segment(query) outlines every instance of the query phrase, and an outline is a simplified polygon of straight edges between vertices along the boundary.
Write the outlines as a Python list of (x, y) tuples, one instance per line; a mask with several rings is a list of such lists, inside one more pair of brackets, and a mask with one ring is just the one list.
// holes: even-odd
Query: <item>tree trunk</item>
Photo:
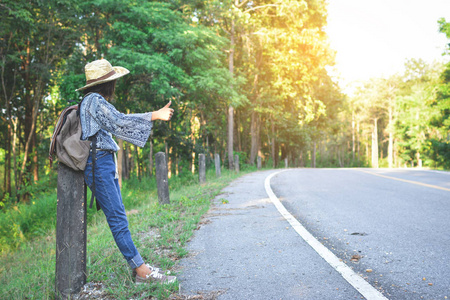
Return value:
[(172, 177), (173, 169), (173, 162), (172, 151), (172, 147), (169, 147), (168, 149), (167, 162), (168, 178), (170, 179)]
[(238, 111), (236, 111), (236, 137), (238, 145), (237, 145), (239, 153), (240, 152), (242, 152), (242, 140), (241, 131), (239, 130), (240, 126), (241, 119), (240, 115), (242, 114), (238, 114)]
[[(33, 133), (35, 130), (35, 114), (37, 117), (37, 112), (38, 110), (36, 106), (40, 103), (38, 101), (35, 106), (36, 94), (34, 98), (31, 96), (32, 86), (30, 72), (30, 65), (31, 61), (30, 52), (31, 50), (30, 45), (30, 41), (28, 38), (27, 42), (26, 53), (26, 58), (24, 55), (24, 60), (22, 66), (24, 71), (23, 76), (25, 90), (24, 88), (25, 96), (24, 94), (25, 106), (25, 116), (24, 137), (26, 138), (23, 161), (21, 168), (19, 172), (19, 180), (16, 184), (19, 192), (24, 181), (23, 177), (25, 174), (26, 168), (29, 174), (31, 172), (30, 165), (27, 167), (28, 158), (33, 151)], [(27, 201), (29, 197), (24, 194), (22, 196), (22, 201)]]
[(133, 146), (132, 144), (128, 144), (128, 153), (127, 151), (128, 159), (127, 158), (128, 167), (127, 165), (128, 178), (131, 178), (133, 174), (134, 170), (134, 163), (133, 150)]
[(352, 163), (354, 163), (355, 159), (355, 147), (356, 149), (355, 140), (355, 120), (354, 111), (352, 111)]
[(316, 168), (316, 143), (315, 141), (313, 142), (312, 153), (311, 166), (312, 168)]
[(17, 143), (17, 131), (18, 119), (12, 119), (13, 125), (13, 143), (12, 147), (13, 157), (13, 167), (14, 175), (15, 189), (16, 197), (18, 197), (18, 179), (17, 160), (17, 151), (16, 147)]
[(368, 133), (364, 133), (364, 141), (366, 141), (366, 163), (369, 164), (370, 160), (370, 150), (369, 146)]
[(275, 142), (275, 127), (273, 121), (272, 119), (271, 126), (272, 135), (271, 152), (273, 168), (277, 167), (276, 166), (276, 158), (275, 149), (276, 151)]
[(357, 151), (356, 149), (357, 157), (357, 165), (359, 168), (360, 164), (360, 139), (359, 130), (360, 126), (358, 121), (356, 131), (356, 139)]
[(319, 149), (319, 153), (320, 157), (319, 162), (320, 163), (323, 165), (326, 160), (325, 153), (325, 141), (323, 138), (319, 143), (318, 147)]
[[(232, 170), (233, 168), (233, 148), (234, 126), (234, 107), (230, 104), (228, 108), (228, 145), (227, 149), (228, 151), (228, 155), (229, 169)], [(235, 22), (232, 16), (231, 24), (230, 39), (229, 65), (229, 71), (232, 77), (234, 77), (234, 52), (235, 40), (234, 42), (235, 34)]]
[(151, 137), (150, 139), (150, 144), (149, 161), (149, 175), (150, 177), (153, 176), (153, 142)]
[[(15, 183), (18, 188), (20, 191), (26, 167), (29, 155), (32, 151), (32, 142), (33, 134), (35, 131), (36, 121), (39, 108), (39, 99), (35, 96), (36, 103), (35, 104), (32, 109), (31, 127), (28, 131), (28, 136), (25, 145), (23, 162), (22, 163), (21, 170), (20, 170), (18, 182)], [(23, 200), (26, 201), (30, 199), (25, 195), (24, 194)], [(28, 123), (26, 122), (24, 127), (28, 127)]]
[(374, 120), (374, 125), (372, 135), (372, 167), (374, 168), (378, 168), (378, 140), (377, 123), (378, 119), (376, 117)]
[(167, 173), (169, 172), (168, 167), (169, 163), (168, 159), (169, 155), (169, 147), (167, 141), (167, 140), (166, 138), (164, 143), (165, 145), (165, 149), (164, 154), (165, 152), (165, 161), (167, 166), (166, 167)]
[(303, 150), (301, 150), (299, 156), (299, 166), (302, 167), (304, 166), (303, 157)]
[(140, 158), (139, 151), (139, 147), (134, 145), (136, 165), (136, 174), (138, 178), (139, 182), (141, 180), (142, 170), (142, 168)]
[(39, 171), (38, 154), (38, 150), (36, 146), (37, 135), (35, 130), (33, 134), (32, 149), (34, 149), (33, 158), (32, 168), (33, 176), (34, 183), (37, 183), (39, 179)]
[(422, 162), (419, 150), (416, 154), (417, 160), (417, 166), (420, 168), (422, 168)]
[(179, 157), (177, 152), (176, 151), (174, 155), (175, 165), (175, 175), (178, 176), (180, 171), (179, 168), (180, 167), (179, 164)]
[(8, 127), (7, 138), (5, 142), (5, 154), (4, 183), (4, 191), (10, 195), (11, 195), (11, 149), (12, 131), (11, 124), (8, 124)]
[(191, 170), (192, 174), (195, 174), (195, 153), (193, 150), (191, 160), (190, 162), (191, 164)]
[(229, 169), (233, 169), (233, 148), (234, 128), (234, 108), (230, 105), (228, 109), (228, 139), (227, 148), (229, 165)]
[(193, 117), (192, 110), (191, 112), (191, 116), (190, 120), (191, 128), (191, 138), (193, 146), (192, 149), (192, 157), (190, 163), (191, 171), (193, 175), (195, 172), (195, 158), (196, 154), (195, 151), (196, 145), (195, 132), (195, 126), (193, 125), (195, 121), (195, 118)]
[(341, 162), (341, 158), (340, 147), (338, 146), (336, 146), (336, 150), (338, 162), (339, 167), (341, 167), (342, 163)]
[(287, 154), (287, 147), (285, 143), (281, 143), (280, 147), (281, 149), (281, 160), (285, 160), (283, 159), (286, 158)]
[[(260, 118), (259, 114), (255, 110), (257, 106), (259, 95), (258, 89), (259, 75), (261, 65), (262, 61), (262, 52), (259, 45), (257, 45), (258, 48), (256, 52), (256, 64), (255, 73), (253, 84), (253, 88), (254, 96), (252, 100), (253, 104), (251, 118), (251, 141), (250, 160), (250, 164), (254, 165), (256, 156), (259, 149), (260, 129)], [(252, 54), (248, 53), (249, 57)]]
[[(211, 149), (209, 141), (209, 136), (207, 133), (206, 138), (206, 147), (205, 160), (205, 164), (208, 163), (210, 156)], [(181, 159), (182, 161), (182, 158)]]
[[(398, 159), (398, 155), (397, 151), (395, 147), (393, 147), (393, 156), (394, 160), (393, 165), (394, 163), (394, 168), (397, 168), (399, 166)], [(396, 141), (394, 139), (393, 143), (395, 146)]]
[(255, 163), (255, 159), (257, 155), (258, 149), (258, 143), (259, 125), (257, 113), (254, 111), (252, 111), (251, 118), (251, 145), (250, 160), (250, 164), (254, 165)]
[(391, 168), (393, 167), (393, 110), (391, 105), (390, 104), (388, 108), (389, 120), (388, 128), (389, 134), (388, 154), (388, 167)]

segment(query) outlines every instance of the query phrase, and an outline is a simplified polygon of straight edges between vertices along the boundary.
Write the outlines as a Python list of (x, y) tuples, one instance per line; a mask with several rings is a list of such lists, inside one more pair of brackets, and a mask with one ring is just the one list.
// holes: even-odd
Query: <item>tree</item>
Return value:
[[(95, 33), (91, 33), (92, 26), (86, 26), (85, 48), (89, 48), (90, 52), (80, 61), (77, 53), (72, 61), (79, 60), (78, 65), (84, 64), (87, 59), (92, 58), (106, 57), (114, 64), (123, 66), (131, 70), (131, 74), (120, 80), (117, 87), (115, 105), (121, 111), (129, 110), (135, 112), (155, 110), (171, 101), (176, 113), (170, 124), (156, 124), (151, 138), (158, 142), (152, 144), (160, 150), (166, 150), (170, 155), (169, 162), (176, 162), (181, 157), (188, 159), (197, 144), (189, 132), (190, 124), (198, 115), (204, 123), (217, 119), (215, 111), (232, 97), (239, 98), (230, 87), (233, 80), (225, 67), (225, 55), (223, 51), (227, 41), (202, 25), (193, 26), (168, 4), (156, 2), (138, 1), (127, 6), (117, 7), (115, 1), (103, 1), (95, 25)], [(68, 69), (62, 85), (62, 90), (72, 93), (66, 86), (72, 87), (79, 77), (75, 76), (76, 72)], [(87, 11), (98, 11), (99, 2), (93, 1), (83, 9)], [(135, 158), (139, 161), (150, 150), (145, 150)], [(95, 47), (97, 40), (108, 47), (101, 46)], [(210, 115), (204, 115), (206, 111), (211, 111)]]
[(397, 129), (402, 147), (399, 152), (404, 161), (415, 161), (420, 168), (424, 159), (429, 162), (430, 159), (426, 156), (430, 151), (431, 144), (429, 140), (441, 139), (439, 131), (435, 124), (436, 120), (440, 119), (441, 115), (436, 100), (436, 87), (439, 81), (439, 74), (442, 73), (440, 64), (427, 64), (421, 60), (411, 60), (407, 62), (403, 85), (397, 100), (398, 104), (398, 116)]
[[(40, 112), (52, 74), (59, 63), (72, 52), (79, 35), (75, 28), (77, 18), (76, 13), (78, 9), (77, 3), (73, 1), (52, 1), (38, 2), (31, 5), (26, 1), (4, 1), (0, 6), (0, 11), (2, 18), (1, 40), (3, 44), (1, 53), (2, 67), (2, 100), (6, 107), (6, 117), (10, 130), (14, 130), (10, 135), (18, 137), (23, 149), (23, 160), (20, 168), (16, 173), (16, 192), (18, 196), (22, 185), (30, 180), (26, 173), (32, 173), (34, 182), (38, 180), (38, 161), (36, 128), (37, 118)], [(12, 144), (14, 155), (16, 150), (15, 139)], [(13, 112), (12, 107), (13, 105), (17, 110)], [(15, 131), (23, 131), (23, 135)], [(33, 158), (31, 164), (29, 158)]]

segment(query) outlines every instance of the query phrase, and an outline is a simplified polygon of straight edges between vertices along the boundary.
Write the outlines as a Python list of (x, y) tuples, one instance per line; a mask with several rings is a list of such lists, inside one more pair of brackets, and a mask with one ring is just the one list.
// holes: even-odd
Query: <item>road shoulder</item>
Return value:
[(216, 197), (208, 214), (203, 218), (202, 225), (188, 244), (189, 255), (180, 262), (181, 273), (179, 277), (181, 296), (187, 299), (189, 295), (203, 295), (201, 299), (359, 299), (360, 295), (305, 242), (299, 237), (289, 224), (278, 212), (266, 194), (264, 187), (264, 179), (275, 171), (272, 170), (252, 173), (235, 180)]

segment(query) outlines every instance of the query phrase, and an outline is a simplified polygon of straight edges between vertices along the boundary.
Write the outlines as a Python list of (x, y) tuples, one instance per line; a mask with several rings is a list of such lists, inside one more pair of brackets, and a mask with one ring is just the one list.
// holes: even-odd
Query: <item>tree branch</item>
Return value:
[(245, 13), (255, 10), (262, 8), (269, 7), (277, 7), (281, 5), (278, 4), (266, 4), (268, 5), (264, 5), (251, 8), (243, 12)]
[(249, 2), (249, 0), (245, 0), (242, 2), (238, 4), (239, 0), (236, 0), (235, 2), (235, 6), (238, 8), (240, 8)]

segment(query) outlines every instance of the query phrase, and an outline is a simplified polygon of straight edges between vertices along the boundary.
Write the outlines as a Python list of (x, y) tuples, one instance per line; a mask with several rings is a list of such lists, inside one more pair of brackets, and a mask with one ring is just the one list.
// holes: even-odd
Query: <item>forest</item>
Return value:
[[(107, 59), (114, 65), (126, 67), (132, 73), (118, 81), (113, 105), (123, 113), (155, 111), (171, 100), (175, 113), (171, 123), (157, 122), (146, 146), (142, 149), (120, 140), (119, 164), (123, 178), (143, 178), (154, 174), (154, 153), (166, 151), (170, 177), (197, 172), (198, 154), (206, 153), (208, 166), (217, 152), (224, 166), (232, 168), (234, 155), (239, 155), (241, 162), (252, 166), (260, 156), (265, 167), (283, 167), (286, 159), (290, 167), (418, 167), (436, 169), (450, 169), (450, 65), (428, 63), (419, 59), (405, 61), (405, 72), (386, 78), (375, 78), (361, 83), (351, 96), (344, 94), (328, 70), (333, 66), (335, 53), (329, 44), (326, 32), (327, 20), (327, 0), (234, 0), (230, 1), (180, 0), (160, 1), (138, 0), (52, 0), (39, 1), (4, 0), (0, 4), (0, 81), (1, 120), (0, 125), (0, 208), (4, 209), (18, 202), (28, 203), (38, 193), (56, 185), (57, 164), (49, 165), (48, 152), (51, 135), (59, 114), (66, 106), (80, 101), (82, 95), (74, 90), (85, 85), (84, 67), (87, 62), (103, 58)], [(436, 19), (436, 29), (450, 39), (450, 23)]]

